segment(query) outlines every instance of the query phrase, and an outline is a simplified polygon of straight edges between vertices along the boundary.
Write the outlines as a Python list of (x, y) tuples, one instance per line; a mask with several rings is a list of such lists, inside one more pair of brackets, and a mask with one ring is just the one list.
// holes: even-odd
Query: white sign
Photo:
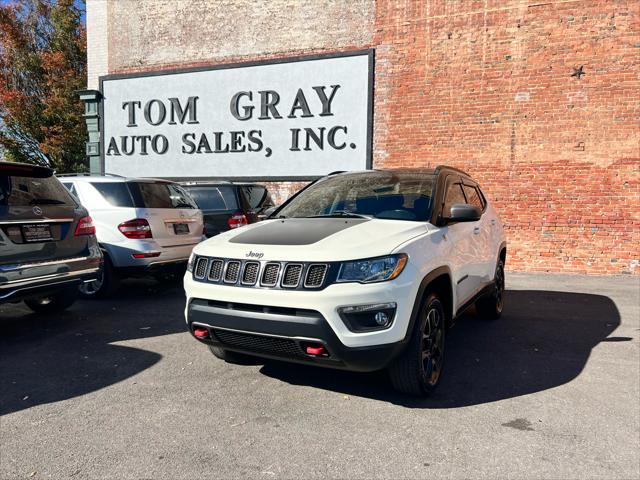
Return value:
[(221, 66), (207, 69), (106, 76), (101, 79), (103, 106), (102, 152), (105, 172), (119, 175), (176, 178), (201, 177), (247, 177), (268, 179), (307, 178), (339, 170), (361, 170), (371, 167), (372, 51), (348, 53), (337, 57), (296, 58), (291, 60)]

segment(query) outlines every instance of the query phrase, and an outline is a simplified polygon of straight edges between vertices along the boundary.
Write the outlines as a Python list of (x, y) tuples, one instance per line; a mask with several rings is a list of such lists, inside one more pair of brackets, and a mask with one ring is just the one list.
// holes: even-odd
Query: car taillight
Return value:
[(228, 222), (229, 228), (234, 229), (248, 224), (248, 221), (247, 216), (241, 213), (235, 213), (229, 218), (227, 222)]
[(96, 233), (96, 230), (91, 217), (87, 216), (83, 217), (79, 220), (74, 233), (75, 236), (88, 235), (92, 235)]
[(139, 239), (152, 238), (152, 234), (150, 225), (146, 219), (134, 219), (122, 223), (118, 225), (118, 228), (122, 234), (128, 238), (133, 239)]

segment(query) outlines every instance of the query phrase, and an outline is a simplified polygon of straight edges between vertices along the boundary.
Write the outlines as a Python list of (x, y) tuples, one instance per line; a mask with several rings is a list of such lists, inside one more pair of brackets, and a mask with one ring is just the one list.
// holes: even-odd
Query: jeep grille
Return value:
[(203, 282), (223, 284), (230, 286), (255, 287), (259, 288), (318, 289), (324, 288), (328, 283), (329, 272), (333, 271), (330, 264), (325, 264), (298, 262), (284, 262), (228, 259), (197, 256), (193, 273), (193, 279)]

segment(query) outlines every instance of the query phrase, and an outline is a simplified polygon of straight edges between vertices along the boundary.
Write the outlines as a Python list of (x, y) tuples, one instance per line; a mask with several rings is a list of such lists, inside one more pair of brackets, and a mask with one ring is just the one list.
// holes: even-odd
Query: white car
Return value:
[(177, 184), (163, 180), (106, 176), (63, 176), (59, 179), (89, 212), (95, 225), (97, 238), (104, 255), (103, 275), (97, 280), (83, 285), (80, 290), (83, 295), (89, 297), (107, 296), (115, 291), (121, 278), (130, 276), (153, 275), (159, 279), (184, 272), (189, 257), (193, 248), (203, 237), (203, 220), (202, 213), (187, 193)]
[(223, 233), (196, 246), (184, 279), (186, 295), (186, 321), (190, 332), (219, 358), (237, 362), (244, 354), (356, 371), (372, 371), (387, 368), (394, 386), (400, 391), (418, 395), (429, 394), (439, 382), (443, 366), (446, 328), (474, 302), (481, 317), (498, 318), (503, 310), (505, 237), (499, 217), (476, 183), (466, 173), (446, 166), (430, 170), (387, 170), (344, 173), (327, 176), (303, 189), (272, 214), (271, 219)]

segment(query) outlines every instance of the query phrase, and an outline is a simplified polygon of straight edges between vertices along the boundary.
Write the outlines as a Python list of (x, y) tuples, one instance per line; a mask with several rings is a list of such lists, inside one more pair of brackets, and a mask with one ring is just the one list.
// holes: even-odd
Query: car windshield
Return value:
[(359, 217), (419, 221), (429, 220), (431, 208), (431, 198), (436, 175), (412, 172), (380, 171), (344, 174), (327, 177), (312, 185), (295, 197), (277, 213), (277, 217)]

